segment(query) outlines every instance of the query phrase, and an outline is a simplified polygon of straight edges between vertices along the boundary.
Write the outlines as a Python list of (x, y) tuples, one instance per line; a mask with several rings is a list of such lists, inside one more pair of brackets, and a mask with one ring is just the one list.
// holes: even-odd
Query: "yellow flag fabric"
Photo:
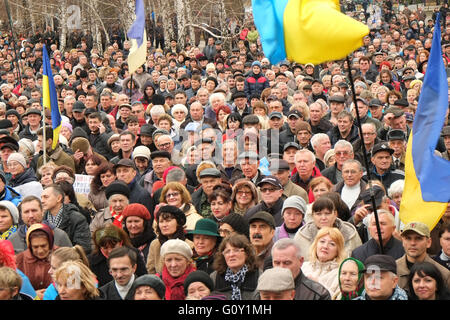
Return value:
[(131, 74), (137, 70), (137, 68), (145, 64), (147, 56), (147, 46), (146, 33), (144, 30), (144, 34), (142, 46), (138, 46), (136, 39), (130, 39), (131, 45), (130, 51), (127, 59), (129, 68), (129, 73)]
[(336, 60), (344, 58), (350, 53), (363, 45), (363, 37), (369, 34), (369, 28), (360, 22), (351, 18), (340, 12), (338, 0), (289, 0), (284, 11), (284, 17), (283, 21), (284, 29), (286, 53), (287, 59), (302, 64), (309, 63), (318, 64), (327, 61)]

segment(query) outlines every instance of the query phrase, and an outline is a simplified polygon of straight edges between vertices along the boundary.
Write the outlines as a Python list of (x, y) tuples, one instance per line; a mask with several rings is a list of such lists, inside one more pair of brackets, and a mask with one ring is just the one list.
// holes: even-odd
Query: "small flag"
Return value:
[(423, 222), (432, 230), (439, 221), (445, 211), (450, 200), (450, 162), (436, 155), (435, 150), (444, 122), (446, 112), (448, 108), (448, 87), (445, 69), (442, 58), (440, 24), (438, 15), (434, 29), (431, 51), (425, 76), (407, 148), (405, 162), (405, 184), (400, 207), (400, 218), (404, 224), (411, 222)]
[(144, 5), (143, 0), (136, 0), (135, 9), (136, 18), (133, 24), (129, 30), (127, 34), (131, 42), (131, 46), (129, 54), (127, 60), (129, 68), (130, 75), (146, 62), (147, 54), (147, 38), (145, 28), (145, 9)]
[(350, 53), (363, 45), (363, 37), (369, 34), (369, 28), (362, 23), (340, 12), (339, 0), (252, 0), (253, 15), (256, 27), (260, 35), (263, 51), (271, 63), (275, 64), (286, 59), (303, 64), (309, 63), (318, 64), (323, 62), (345, 58)]
[(42, 84), (43, 90), (43, 101), (44, 111), (46, 107), (51, 111), (51, 115), (53, 134), (53, 140), (52, 149), (54, 149), (58, 146), (59, 140), (59, 135), (61, 128), (61, 117), (60, 110), (58, 104), (57, 94), (55, 86), (52, 72), (47, 50), (45, 44), (43, 47), (43, 80)]

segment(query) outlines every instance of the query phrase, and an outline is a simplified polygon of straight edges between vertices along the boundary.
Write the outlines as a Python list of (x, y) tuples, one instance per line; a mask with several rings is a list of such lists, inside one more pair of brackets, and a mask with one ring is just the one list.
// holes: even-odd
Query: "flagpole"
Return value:
[(361, 142), (363, 156), (364, 160), (364, 164), (366, 168), (367, 175), (369, 187), (369, 191), (371, 199), (373, 211), (375, 219), (379, 242), (381, 254), (384, 254), (384, 250), (383, 245), (380, 226), (378, 216), (375, 199), (372, 185), (370, 172), (368, 159), (364, 142), (364, 137), (362, 129), (361, 121), (357, 104), (353, 78), (351, 71), (351, 65), (347, 54), (346, 58), (349, 77), (352, 92), (352, 96), (357, 118), (357, 124), (359, 131)]
[(43, 153), (43, 165), (47, 164), (46, 163), (46, 128), (45, 120), (46, 118), (45, 113), (45, 109), (44, 105), (42, 109), (43, 119), (43, 139), (42, 143)]

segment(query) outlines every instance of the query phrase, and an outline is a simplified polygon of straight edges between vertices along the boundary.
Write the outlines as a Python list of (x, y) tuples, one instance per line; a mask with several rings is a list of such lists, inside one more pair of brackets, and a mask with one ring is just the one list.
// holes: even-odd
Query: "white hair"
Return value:
[[(395, 225), (395, 219), (394, 215), (390, 212), (386, 210), (382, 209), (377, 209), (377, 212), (378, 216), (383, 215), (387, 216), (388, 219), (392, 226)], [(375, 214), (373, 213), (372, 212), (369, 216), (369, 222), (373, 221), (375, 218)]]
[(171, 112), (172, 114), (176, 113), (174, 112), (180, 110), (184, 112), (187, 116), (188, 113), (188, 110), (185, 105), (181, 104), (176, 104), (172, 107)]
[(340, 140), (335, 143), (334, 148), (335, 149), (340, 147), (341, 148), (347, 148), (351, 150), (352, 153), (353, 151), (353, 147), (351, 143), (345, 140)]
[(216, 92), (212, 93), (209, 97), (209, 103), (212, 104), (212, 100), (218, 98), (219, 98), (223, 101), (224, 105), (226, 101), (225, 102), (226, 98), (225, 95), (221, 92)]
[(321, 141), (326, 138), (330, 138), (329, 137), (327, 134), (323, 133), (316, 133), (318, 134), (314, 134), (311, 139), (311, 144), (314, 150), (315, 150), (318, 145), (320, 142)]
[(391, 184), (388, 190), (388, 197), (391, 198), (394, 196), (394, 195), (403, 193), (404, 188), (405, 180), (401, 179), (399, 180), (397, 180)]
[(150, 113), (152, 115), (161, 115), (166, 113), (164, 107), (161, 105), (155, 105), (151, 108)]

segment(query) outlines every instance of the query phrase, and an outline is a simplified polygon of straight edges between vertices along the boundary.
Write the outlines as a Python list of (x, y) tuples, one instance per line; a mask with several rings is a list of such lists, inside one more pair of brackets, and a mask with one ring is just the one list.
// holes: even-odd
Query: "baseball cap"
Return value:
[(345, 103), (345, 99), (344, 96), (337, 94), (336, 94), (332, 96), (328, 99), (330, 103), (333, 102), (341, 103)]
[[(372, 187), (372, 191), (374, 195), (375, 203), (375, 204), (378, 208), (382, 203), (384, 195), (385, 197), (385, 193), (384, 191), (381, 187), (377, 185), (373, 185)], [(363, 201), (364, 201), (365, 204), (372, 204), (371, 199), (370, 188), (365, 189), (367, 190), (362, 191), (358, 198)]]
[(287, 150), (289, 148), (293, 147), (297, 149), (298, 150), (302, 149), (301, 148), (300, 145), (295, 142), (290, 142), (286, 144), (285, 144), (283, 148), (283, 152)]
[(389, 271), (395, 273), (397, 273), (397, 265), (395, 260), (392, 256), (386, 255), (376, 254), (368, 257), (364, 262), (365, 267), (363, 271), (363, 272), (384, 271)]
[(264, 177), (261, 181), (257, 183), (258, 188), (259, 187), (263, 184), (267, 183), (279, 188), (279, 189), (283, 189), (283, 185), (281, 183), (279, 179), (274, 176), (270, 175), (266, 176), (264, 176)]
[(293, 116), (297, 118), (303, 118), (303, 116), (301, 112), (297, 110), (293, 110), (289, 111), (289, 112), (287, 116), (287, 118), (291, 118), (289, 117)]
[(269, 119), (276, 118), (282, 119), (283, 117), (282, 113), (277, 111), (273, 111), (275, 112), (271, 112), (269, 115)]
[(412, 231), (417, 233), (422, 236), (428, 237), (429, 239), (430, 235), (430, 231), (429, 227), (425, 224), (421, 222), (411, 222), (406, 225), (401, 234), (402, 237), (405, 233)]

